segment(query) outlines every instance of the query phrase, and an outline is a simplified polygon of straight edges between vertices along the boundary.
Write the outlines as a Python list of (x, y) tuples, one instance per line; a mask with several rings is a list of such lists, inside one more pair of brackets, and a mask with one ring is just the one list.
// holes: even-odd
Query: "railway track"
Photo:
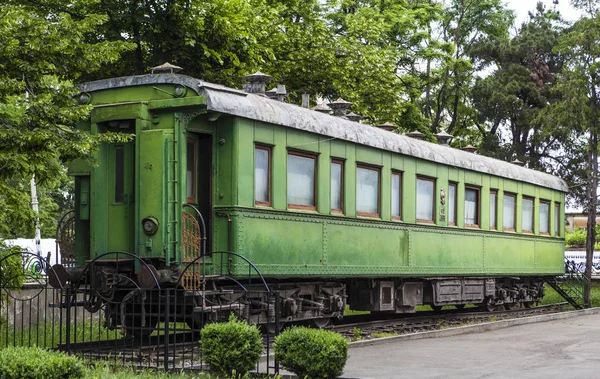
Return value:
[[(59, 345), (58, 350), (66, 350), (91, 360), (117, 360), (125, 364), (141, 367), (187, 368), (198, 369), (202, 367), (200, 345), (197, 332), (181, 330), (167, 336), (163, 335), (155, 335), (139, 339), (127, 338), (88, 342), (79, 342)], [(350, 340), (375, 338), (385, 335), (394, 335), (414, 333), (470, 324), (478, 323), (543, 314), (561, 312), (567, 308), (567, 302), (531, 308), (517, 308), (507, 311), (489, 312), (477, 309), (449, 310), (439, 313), (426, 311), (384, 319), (373, 319), (374, 315), (348, 316), (341, 322), (328, 329), (346, 336)], [(269, 345), (268, 338), (272, 342), (274, 336), (264, 333), (263, 338), (266, 350)]]
[(351, 339), (362, 339), (377, 338), (377, 335), (394, 335), (414, 333), (464, 325), (469, 324), (486, 322), (544, 314), (562, 312), (568, 307), (568, 303), (558, 303), (530, 308), (515, 308), (511, 310), (496, 311), (491, 313), (477, 308), (460, 310), (450, 310), (439, 313), (431, 312), (419, 312), (415, 314), (381, 320), (373, 320), (369, 317), (357, 316), (345, 318), (343, 323), (336, 324), (330, 329)]

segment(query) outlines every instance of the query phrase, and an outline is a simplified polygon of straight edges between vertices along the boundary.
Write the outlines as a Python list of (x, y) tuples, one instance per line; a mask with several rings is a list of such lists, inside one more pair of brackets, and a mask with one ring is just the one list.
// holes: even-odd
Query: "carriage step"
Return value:
[(203, 291), (200, 290), (196, 291), (187, 291), (185, 292), (185, 296), (200, 296), (204, 297), (212, 295), (232, 294), (235, 291), (231, 290), (207, 290)]
[(195, 313), (212, 313), (220, 311), (225, 311), (237, 309), (244, 307), (244, 305), (237, 303), (230, 303), (232, 304), (217, 305), (213, 306), (195, 307), (194, 310)]

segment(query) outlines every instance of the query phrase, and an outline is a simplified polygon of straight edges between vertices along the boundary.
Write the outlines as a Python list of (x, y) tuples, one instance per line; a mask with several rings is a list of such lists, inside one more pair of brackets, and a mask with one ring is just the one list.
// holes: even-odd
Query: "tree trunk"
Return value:
[(587, 190), (588, 198), (588, 214), (587, 227), (586, 250), (586, 262), (585, 273), (586, 283), (584, 291), (584, 303), (586, 307), (591, 307), (591, 302), (590, 298), (592, 267), (594, 248), (596, 237), (596, 216), (598, 179), (597, 175), (598, 171), (598, 138), (596, 130), (594, 129), (590, 131), (589, 144), (589, 151), (588, 155), (589, 159), (590, 179)]

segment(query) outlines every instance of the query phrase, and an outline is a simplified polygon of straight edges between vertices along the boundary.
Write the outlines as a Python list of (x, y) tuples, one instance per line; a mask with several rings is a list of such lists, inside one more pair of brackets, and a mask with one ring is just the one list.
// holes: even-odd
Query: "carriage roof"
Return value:
[(567, 192), (568, 188), (564, 180), (546, 173), (522, 167), (503, 161), (449, 147), (415, 139), (356, 122), (318, 112), (258, 95), (207, 82), (184, 75), (174, 74), (155, 74), (149, 75), (132, 76), (96, 81), (80, 85), (82, 91), (91, 92), (113, 88), (157, 84), (176, 84), (183, 85), (206, 97), (207, 110), (242, 117), (315, 133), (330, 138), (338, 139), (414, 157), (450, 166), (507, 178), (557, 190)]

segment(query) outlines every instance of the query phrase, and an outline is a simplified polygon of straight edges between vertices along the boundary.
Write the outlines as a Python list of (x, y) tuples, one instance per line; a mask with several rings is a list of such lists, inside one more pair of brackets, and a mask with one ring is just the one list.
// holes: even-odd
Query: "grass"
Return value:
[(399, 334), (395, 332), (374, 332), (370, 335), (374, 338), (381, 338), (397, 336)]
[(351, 310), (347, 304), (344, 312), (344, 316), (350, 316), (361, 315), (370, 314), (370, 311), (361, 311)]
[[(47, 348), (55, 348), (60, 343), (66, 343), (66, 325), (54, 325), (50, 323), (34, 325), (28, 328), (20, 329), (9, 327), (4, 323), (0, 325), (0, 347), (11, 346), (35, 346)], [(84, 342), (123, 338), (118, 329), (111, 331), (96, 321), (92, 323), (82, 323), (71, 329), (70, 342)]]
[(165, 372), (154, 370), (137, 370), (130, 368), (117, 367), (106, 364), (100, 364), (95, 367), (91, 367), (87, 369), (84, 378), (87, 379), (163, 379), (206, 379), (217, 378), (206, 373), (202, 373), (194, 374), (185, 372), (173, 373)]

